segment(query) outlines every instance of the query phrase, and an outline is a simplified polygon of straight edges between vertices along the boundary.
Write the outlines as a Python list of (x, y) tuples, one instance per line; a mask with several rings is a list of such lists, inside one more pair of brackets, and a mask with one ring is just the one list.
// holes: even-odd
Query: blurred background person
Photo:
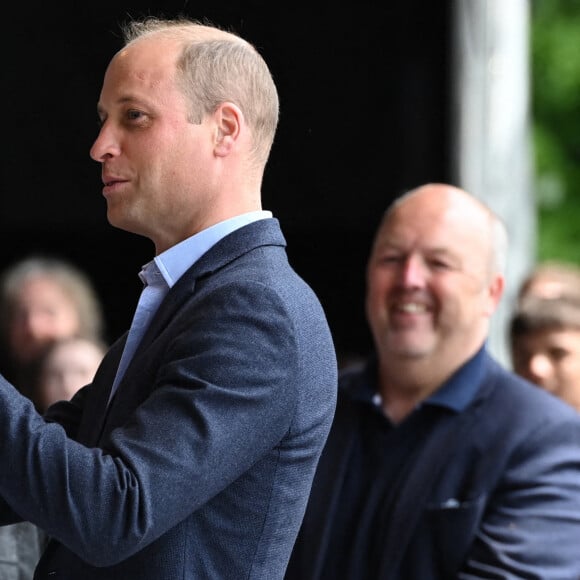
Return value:
[(53, 403), (62, 400), (70, 400), (79, 389), (92, 381), (98, 367), (107, 350), (106, 344), (99, 340), (81, 337), (71, 337), (57, 340), (49, 348), (42, 360), (39, 372), (36, 397), (42, 413)]
[(516, 309), (510, 324), (510, 340), (513, 368), (516, 373), (541, 387), (568, 403), (580, 412), (580, 300), (570, 296), (563, 295), (558, 298), (549, 298), (529, 297)]
[(504, 368), (487, 350), (488, 329), (504, 292), (508, 240), (503, 221), (477, 198), (448, 184), (429, 183), (400, 196), (389, 208), (380, 222), (367, 264), (366, 314), (375, 345), (364, 365), (340, 371), (337, 407), (329, 437), (319, 462), (308, 505), (285, 580), (447, 580), (461, 578), (580, 578), (578, 539), (580, 535), (580, 417), (573, 409)]
[(16, 263), (5, 271), (0, 279), (0, 338), (2, 342), (0, 368), (2, 373), (23, 394), (29, 397), (39, 407), (35, 394), (40, 363), (47, 349), (55, 340), (75, 336), (98, 340), (102, 339), (104, 326), (101, 306), (97, 294), (87, 276), (73, 265), (59, 258), (33, 256)]
[[(40, 365), (46, 352), (55, 341), (71, 337), (85, 337), (91, 340), (101, 340), (104, 329), (102, 310), (97, 294), (86, 275), (67, 261), (54, 257), (32, 256), (15, 263), (3, 272), (0, 278), (0, 372), (12, 381), (15, 387), (31, 399), (40, 411), (46, 403), (39, 400), (37, 394)], [(46, 535), (39, 529), (27, 521), (0, 528), (0, 580), (16, 579), (21, 580), (30, 580), (46, 542)]]

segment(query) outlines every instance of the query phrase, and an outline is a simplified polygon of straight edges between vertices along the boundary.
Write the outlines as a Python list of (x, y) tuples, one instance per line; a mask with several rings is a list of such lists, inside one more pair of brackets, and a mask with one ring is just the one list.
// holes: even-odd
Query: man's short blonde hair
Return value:
[(183, 19), (167, 20), (149, 18), (144, 20), (128, 22), (122, 29), (126, 45), (155, 34), (177, 39), (183, 46), (177, 65), (180, 87), (191, 103), (191, 122), (200, 123), (205, 115), (213, 113), (221, 103), (230, 102), (239, 107), (253, 135), (253, 157), (258, 165), (265, 165), (272, 146), (279, 118), (279, 98), (270, 70), (262, 57), (252, 45), (235, 34), (191, 20)]

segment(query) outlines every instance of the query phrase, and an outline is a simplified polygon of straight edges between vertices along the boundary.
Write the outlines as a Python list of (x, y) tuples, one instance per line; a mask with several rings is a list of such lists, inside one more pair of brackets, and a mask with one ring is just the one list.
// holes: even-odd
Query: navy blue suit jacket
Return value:
[(145, 335), (108, 409), (108, 398), (126, 336), (111, 347), (91, 384), (81, 390), (70, 403), (56, 403), (42, 419), (29, 402), (0, 377), (0, 497), (0, 514), (4, 523), (21, 518), (35, 523), (53, 537), (37, 569), (35, 579), (114, 580), (282, 579), (304, 512), (315, 468), (330, 427), (336, 401), (336, 360), (328, 326), (318, 299), (288, 264), (283, 237), (276, 219), (267, 219), (247, 225), (218, 242), (170, 290)]
[[(505, 370), (484, 352), (472, 398), (461, 412), (442, 412), (407, 472), (394, 479), (397, 489), (391, 489), (385, 499), (391, 502), (389, 518), (368, 534), (381, 534), (382, 545), (378, 548), (379, 570), (376, 576), (360, 578), (347, 574), (348, 580), (421, 580), (482, 579), (580, 580), (580, 416), (573, 408)], [(306, 514), (286, 576), (287, 580), (317, 580), (324, 577), (325, 563), (337, 556), (328, 550), (341, 512), (341, 491), (358, 431), (368, 425), (370, 405), (358, 404), (356, 395), (367, 379), (365, 372), (346, 372), (340, 383), (338, 404), (332, 429), (319, 463)], [(354, 543), (358, 530), (348, 531)]]

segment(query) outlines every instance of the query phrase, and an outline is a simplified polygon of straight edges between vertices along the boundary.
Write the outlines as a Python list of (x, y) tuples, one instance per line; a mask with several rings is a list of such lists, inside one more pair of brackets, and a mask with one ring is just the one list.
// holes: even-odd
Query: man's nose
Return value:
[(425, 285), (426, 275), (426, 270), (424, 262), (417, 256), (409, 256), (402, 262), (401, 275), (401, 283), (406, 287), (422, 287)]
[(119, 155), (120, 149), (119, 143), (114, 134), (114, 131), (106, 123), (102, 125), (98, 135), (93, 144), (90, 150), (90, 155), (92, 159), (98, 162), (103, 162), (108, 158)]

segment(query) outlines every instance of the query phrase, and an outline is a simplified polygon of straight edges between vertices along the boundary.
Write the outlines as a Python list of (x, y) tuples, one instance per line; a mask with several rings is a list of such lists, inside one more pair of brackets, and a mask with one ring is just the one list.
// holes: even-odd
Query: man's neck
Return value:
[(404, 419), (415, 409), (417, 405), (430, 396), (443, 385), (455, 369), (449, 370), (438, 369), (431, 361), (411, 359), (384, 362), (379, 365), (378, 387), (382, 402), (382, 408), (386, 415), (395, 423), (399, 423)]

